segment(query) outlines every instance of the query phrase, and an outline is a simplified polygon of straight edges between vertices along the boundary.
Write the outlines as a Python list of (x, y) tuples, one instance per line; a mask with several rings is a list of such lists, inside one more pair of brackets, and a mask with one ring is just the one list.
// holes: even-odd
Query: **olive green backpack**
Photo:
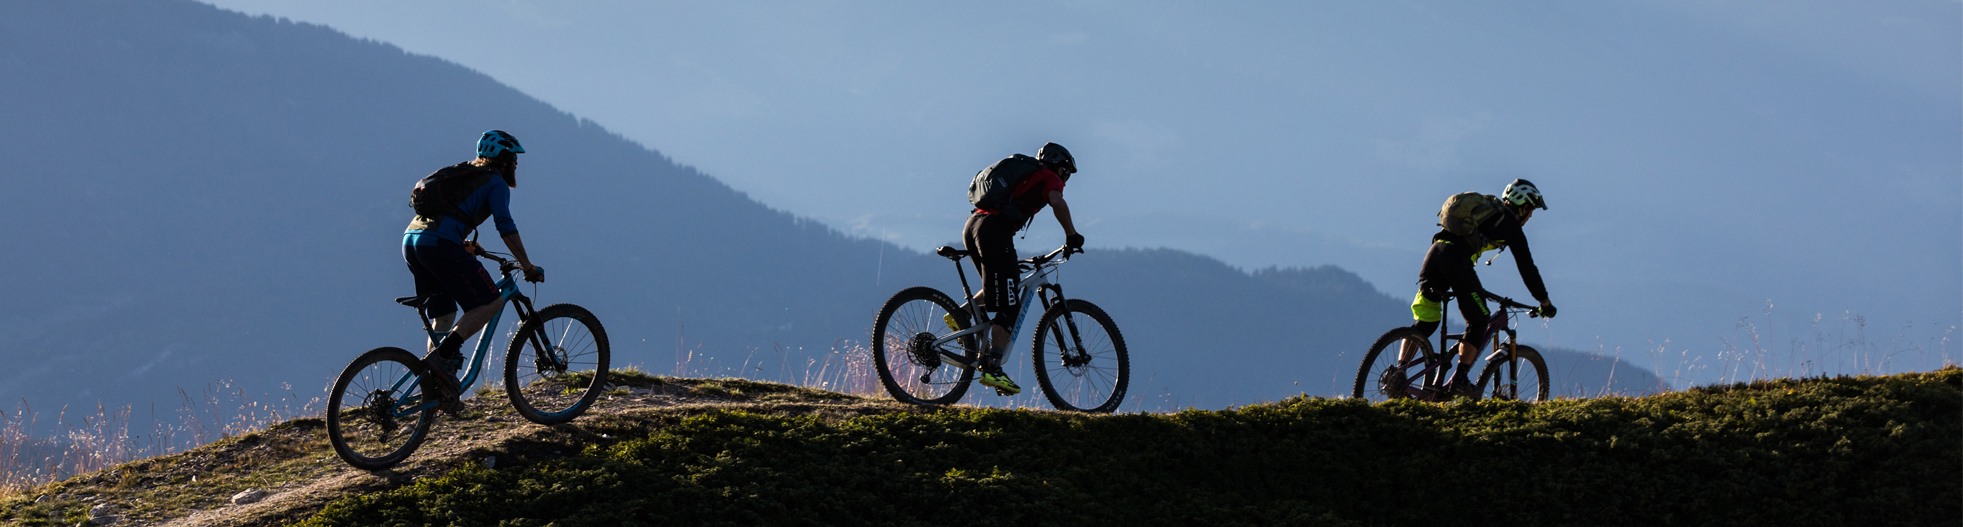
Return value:
[(1484, 224), (1503, 211), (1500, 199), (1495, 196), (1472, 192), (1465, 192), (1450, 196), (1444, 203), (1438, 214), (1438, 225), (1447, 231), (1462, 237), (1472, 245), (1474, 250), (1479, 250), (1492, 242), (1478, 231), (1478, 226)]

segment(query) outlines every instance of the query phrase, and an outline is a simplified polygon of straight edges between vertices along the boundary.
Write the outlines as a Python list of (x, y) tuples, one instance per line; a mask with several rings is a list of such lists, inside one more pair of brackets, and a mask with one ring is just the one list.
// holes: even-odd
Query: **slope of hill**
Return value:
[[(512, 207), (534, 258), (552, 272), (536, 296), (543, 302), (577, 302), (599, 315), (613, 335), (615, 362), (661, 372), (683, 367), (787, 381), (821, 355), (862, 345), (875, 311), (889, 294), (911, 284), (958, 289), (945, 261), (875, 241), (853, 238), (765, 206), (694, 170), (460, 66), (316, 26), (228, 12), (186, 0), (12, 2), (0, 7), (0, 138), (10, 154), (0, 157), (0, 223), (13, 227), (0, 263), (13, 277), (0, 318), (0, 400), (27, 400), (40, 408), (174, 404), (178, 388), (231, 378), (243, 391), (313, 396), (346, 361), (365, 349), (418, 342), (416, 317), (387, 301), (412, 289), (398, 254), (408, 186), (432, 169), (466, 159), (477, 133), (494, 127), (515, 132), (528, 147)], [(1066, 286), (1114, 314), (1132, 346), (1134, 408), (1209, 407), (1335, 392), (1353, 353), (1389, 326), (1405, 323), (1401, 302), (1376, 292), (1350, 272), (1329, 268), (1248, 273), (1188, 252), (1094, 249), (1066, 271)], [(959, 209), (962, 174), (954, 174), (946, 196), (925, 197)], [(1573, 379), (1592, 388), (1606, 379)]]
[[(342, 466), (323, 442), (318, 419), (304, 419), (181, 454), (137, 462), (0, 500), (0, 521), (23, 525), (70, 525), (97, 513), (167, 525), (252, 525), (305, 520), (305, 525), (953, 524), (1017, 524), (1404, 525), (1438, 522), (1535, 525), (1692, 523), (1930, 525), (1954, 521), (1963, 511), (1963, 456), (1954, 439), (1963, 433), (1963, 371), (1953, 367), (1932, 373), (1754, 382), (1637, 398), (1563, 399), (1548, 403), (1366, 403), (1342, 399), (1300, 398), (1217, 411), (1093, 416), (1042, 411), (911, 407), (875, 399), (742, 380), (692, 380), (629, 375), (594, 412), (569, 424), (547, 427), (521, 423), (497, 397), (479, 398), (463, 418), (442, 420), (437, 439), (397, 469), (365, 473)], [(251, 487), (271, 492), (257, 503), (228, 504), (225, 499)]]

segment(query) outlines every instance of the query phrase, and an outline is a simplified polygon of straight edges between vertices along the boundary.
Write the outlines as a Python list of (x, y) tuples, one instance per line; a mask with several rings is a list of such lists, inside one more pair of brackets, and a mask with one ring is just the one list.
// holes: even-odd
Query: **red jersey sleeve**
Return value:
[(1033, 216), (1044, 208), (1048, 203), (1048, 194), (1053, 191), (1062, 191), (1065, 185), (1061, 177), (1049, 169), (1040, 169), (1028, 177), (1012, 195), (1023, 204), (1023, 208), (1028, 216)]

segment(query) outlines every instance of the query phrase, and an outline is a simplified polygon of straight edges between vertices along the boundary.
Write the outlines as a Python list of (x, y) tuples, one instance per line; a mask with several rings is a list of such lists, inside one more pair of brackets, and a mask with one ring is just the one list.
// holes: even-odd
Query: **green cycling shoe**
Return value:
[(980, 380), (981, 384), (997, 389), (998, 393), (1005, 395), (1014, 395), (1018, 394), (1023, 390), (1013, 380), (1004, 373), (999, 371), (985, 371), (981, 373)]

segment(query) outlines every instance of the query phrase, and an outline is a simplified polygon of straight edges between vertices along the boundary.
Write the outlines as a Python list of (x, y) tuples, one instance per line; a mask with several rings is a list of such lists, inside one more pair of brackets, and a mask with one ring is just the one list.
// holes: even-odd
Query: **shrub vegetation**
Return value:
[(342, 498), (308, 521), (306, 525), (967, 525), (1152, 525), (1687, 524), (1742, 525), (1955, 524), (1963, 511), (1963, 371), (1953, 367), (1934, 373), (1754, 382), (1645, 397), (1562, 400), (1541, 404), (1493, 402), (1442, 404), (1303, 398), (1220, 411), (1093, 416), (1022, 410), (928, 410), (839, 418), (716, 411), (639, 428), (618, 427), (619, 441), (552, 462), (493, 470), (474, 466), (392, 491)]

